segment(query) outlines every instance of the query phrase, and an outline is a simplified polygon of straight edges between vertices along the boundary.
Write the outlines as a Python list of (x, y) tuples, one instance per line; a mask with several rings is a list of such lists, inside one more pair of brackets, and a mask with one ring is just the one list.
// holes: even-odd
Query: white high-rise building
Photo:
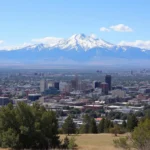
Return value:
[(47, 88), (47, 83), (45, 79), (44, 79), (40, 81), (40, 92), (44, 92)]

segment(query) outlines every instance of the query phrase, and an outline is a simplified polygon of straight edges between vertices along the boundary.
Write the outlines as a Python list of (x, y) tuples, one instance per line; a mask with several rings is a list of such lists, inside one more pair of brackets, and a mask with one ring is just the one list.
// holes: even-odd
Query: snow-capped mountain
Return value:
[[(35, 49), (33, 48), (38, 47), (39, 50), (43, 50), (41, 49), (46, 48), (52, 49), (57, 48), (64, 50), (82, 50), (86, 51), (90, 49), (102, 47), (110, 48), (114, 47), (114, 45), (105, 41), (101, 39), (95, 38), (95, 37), (91, 35), (92, 36), (87, 36), (83, 34), (74, 34), (74, 35), (67, 39), (51, 37), (47, 37), (43, 39), (36, 39), (32, 40), (40, 44), (37, 44), (29, 45), (23, 48), (31, 49)], [(19, 47), (17, 48), (12, 48), (15, 49), (19, 49)]]
[(47, 37), (42, 39), (35, 39), (33, 40), (34, 44), (30, 44), (22, 46), (14, 47), (8, 51), (8, 49), (4, 49), (0, 51), (0, 59), (1, 63), (22, 63), (24, 64), (29, 63), (33, 63), (58, 64), (91, 64), (95, 65), (104, 64), (110, 64), (127, 63), (129, 60), (133, 62), (149, 62), (150, 58), (150, 51), (148, 50), (144, 50), (136, 47), (124, 46), (115, 45), (105, 41), (101, 39), (96, 38), (93, 36), (87, 36), (83, 34), (76, 34), (67, 39), (51, 37)]
[(82, 49), (86, 51), (90, 49), (96, 48), (99, 47), (103, 47), (112, 48), (114, 45), (107, 42), (103, 40), (95, 38), (96, 37), (91, 36), (87, 36), (83, 34), (76, 34), (70, 37), (70, 38), (66, 40), (62, 40), (61, 42), (56, 45), (56, 47), (60, 48), (61, 49), (75, 49), (77, 50)]

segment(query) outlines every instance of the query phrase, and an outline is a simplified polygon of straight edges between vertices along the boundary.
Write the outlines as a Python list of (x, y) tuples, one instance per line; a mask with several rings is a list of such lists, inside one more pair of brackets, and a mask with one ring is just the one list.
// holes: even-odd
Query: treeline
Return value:
[(109, 120), (104, 118), (100, 121), (98, 125), (96, 123), (95, 119), (90, 117), (87, 115), (86, 114), (83, 118), (83, 126), (82, 124), (79, 130), (79, 133), (107, 133), (109, 132), (109, 128), (112, 128), (114, 126), (112, 122)]
[(59, 131), (61, 132), (59, 133), (70, 134), (83, 134), (94, 133), (92, 134), (101, 133), (114, 133), (116, 135), (117, 133), (121, 134), (126, 132), (130, 132), (134, 130), (138, 123), (138, 121), (135, 115), (133, 114), (129, 114), (126, 121), (125, 119), (121, 125), (119, 125), (117, 124), (112, 122), (112, 121), (106, 118), (102, 118), (97, 125), (95, 119), (91, 117), (87, 114), (83, 116), (83, 122), (81, 126), (79, 127), (78, 128), (74, 122), (73, 123), (73, 118), (70, 116), (67, 117), (62, 127)]
[(67, 134), (82, 134), (82, 133), (86, 134), (91, 133), (95, 134), (100, 133), (114, 133), (115, 135), (119, 133), (123, 133), (128, 131), (132, 131), (138, 125), (138, 121), (135, 115), (131, 114), (127, 116), (127, 122), (124, 120), (122, 125), (118, 125), (113, 123), (109, 118), (102, 118), (102, 120), (96, 123), (95, 119), (87, 114), (83, 116), (83, 122), (79, 127), (74, 123), (73, 119), (70, 114), (63, 124), (61, 128), (58, 127), (58, 121), (55, 112), (51, 111), (47, 111), (44, 107), (39, 105), (40, 104), (35, 103), (31, 106), (21, 102), (15, 107), (11, 104), (0, 108), (0, 147), (18, 149), (39, 149), (62, 148), (70, 148), (76, 145), (73, 138), (69, 139), (66, 137), (62, 142), (58, 135), (62, 133)]

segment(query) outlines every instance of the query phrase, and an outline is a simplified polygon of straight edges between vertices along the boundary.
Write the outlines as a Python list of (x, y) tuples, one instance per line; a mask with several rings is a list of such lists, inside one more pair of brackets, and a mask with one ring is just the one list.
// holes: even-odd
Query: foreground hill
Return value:
[[(118, 137), (123, 136), (125, 135), (120, 135), (117, 137), (115, 137), (111, 134), (83, 134), (75, 136), (76, 140), (76, 144), (78, 145), (78, 149), (81, 150), (118, 150), (114, 147), (113, 143), (113, 139), (120, 138)], [(64, 138), (65, 136), (66, 135), (61, 135), (61, 138)]]

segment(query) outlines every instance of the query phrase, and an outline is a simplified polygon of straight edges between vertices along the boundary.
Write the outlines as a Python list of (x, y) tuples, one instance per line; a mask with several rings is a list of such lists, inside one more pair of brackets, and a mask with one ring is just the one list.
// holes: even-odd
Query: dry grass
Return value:
[[(83, 134), (79, 135), (76, 135), (76, 144), (78, 145), (78, 149), (81, 150), (117, 150), (113, 145), (113, 139), (119, 138), (121, 136), (126, 136), (124, 135), (120, 135), (117, 137), (113, 136), (115, 135), (109, 134)], [(65, 136), (66, 135), (61, 135), (60, 137), (62, 140)]]
[[(76, 141), (77, 146), (78, 144), (78, 150), (119, 150), (115, 148), (113, 144), (113, 139), (114, 139), (118, 138), (122, 136), (127, 136), (125, 135), (118, 135), (118, 137), (113, 136), (115, 135), (109, 134), (82, 134), (78, 135), (75, 135)], [(60, 139), (64, 139), (66, 135), (60, 135)], [(11, 149), (6, 149), (0, 148), (0, 150), (9, 150)]]

